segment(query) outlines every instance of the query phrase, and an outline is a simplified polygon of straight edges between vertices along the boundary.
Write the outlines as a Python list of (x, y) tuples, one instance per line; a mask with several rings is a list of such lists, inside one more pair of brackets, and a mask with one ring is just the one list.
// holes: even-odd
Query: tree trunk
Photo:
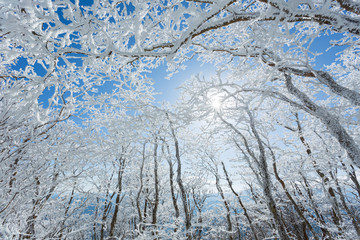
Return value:
[(277, 171), (277, 169), (275, 155), (270, 147), (269, 147), (271, 154), (273, 158), (273, 168), (275, 176), (278, 181), (285, 192), (285, 194), (292, 204), (296, 212), (303, 221), (305, 228), (303, 231), (304, 233), (304, 237), (305, 235), (307, 239), (306, 231), (306, 227), (310, 230), (312, 234), (314, 239), (316, 240), (318, 239), (317, 234), (316, 232), (303, 214), (305, 210), (303, 207), (298, 205), (293, 198), (289, 192), (284, 181), (281, 179)]
[(155, 137), (154, 148), (153, 156), (154, 164), (154, 181), (155, 187), (154, 185), (155, 191), (155, 197), (153, 205), (152, 214), (152, 223), (154, 230), (152, 234), (155, 235), (157, 235), (157, 231), (154, 229), (158, 228), (156, 227), (157, 221), (157, 213), (159, 202), (159, 188), (158, 169), (157, 150), (158, 148), (157, 137)]
[[(105, 236), (106, 221), (107, 221), (108, 214), (110, 210), (111, 206), (111, 200), (113, 196), (114, 195), (110, 196), (109, 192), (109, 187), (106, 192), (105, 200), (104, 204), (104, 208), (102, 213), (101, 224), (100, 235), (100, 239), (103, 240)], [(110, 197), (110, 200), (109, 198)]]
[(143, 186), (143, 170), (145, 161), (145, 157), (146, 143), (144, 143), (143, 146), (142, 156), (142, 160), (140, 168), (140, 177), (139, 175), (140, 185), (139, 190), (138, 190), (136, 198), (136, 204), (139, 220), (139, 232), (142, 232), (143, 228), (142, 224), (143, 222), (143, 220), (141, 210), (140, 197), (142, 192)]
[(281, 239), (284, 240), (289, 240), (285, 229), (282, 223), (281, 222), (279, 214), (276, 205), (276, 203), (272, 195), (271, 188), (271, 181), (267, 165), (265, 150), (263, 144), (257, 131), (255, 127), (255, 123), (252, 115), (250, 111), (247, 108), (247, 113), (249, 117), (250, 122), (250, 126), (253, 133), (257, 142), (258, 148), (260, 153), (259, 160), (259, 169), (261, 173), (263, 180), (262, 182), (264, 195), (268, 206), (268, 208), (273, 216), (277, 230)]
[[(109, 235), (110, 239), (115, 239), (114, 236), (114, 234), (116, 223), (119, 210), (120, 200), (121, 195), (122, 191), (122, 180), (126, 164), (126, 159), (124, 156), (121, 156), (118, 160), (119, 163), (117, 188), (115, 203), (115, 207), (111, 222), (110, 226), (110, 230)], [(123, 146), (122, 149), (122, 155), (125, 153), (125, 150)]]
[(230, 208), (228, 203), (225, 198), (223, 191), (220, 185), (220, 181), (219, 177), (218, 172), (217, 172), (213, 174), (215, 174), (216, 182), (216, 187), (222, 199), (226, 210), (226, 214), (227, 228), (229, 239), (231, 240), (233, 239), (232, 232), (232, 226), (231, 217)]
[[(167, 154), (168, 156), (167, 161), (169, 165), (169, 181), (171, 194), (173, 206), (175, 211), (175, 225), (179, 224), (178, 223), (178, 219), (180, 215), (176, 197), (175, 195), (174, 182), (174, 174), (173, 163), (171, 159), (171, 154), (170, 149), (168, 144), (164, 141), (165, 146), (166, 144)], [(174, 232), (177, 232), (177, 227), (175, 227)], [(164, 153), (164, 150), (163, 151)]]
[[(256, 157), (254, 152), (247, 146), (247, 141), (244, 135), (237, 129), (236, 129), (234, 125), (228, 122), (218, 113), (218, 117), (228, 126), (232, 129), (244, 140), (245, 146), (249, 155), (253, 158), (257, 166), (260, 173), (258, 177), (258, 180), (262, 187), (267, 206), (275, 222), (275, 227), (279, 234), (282, 240), (289, 240), (288, 236), (279, 216), (275, 201), (273, 198), (271, 190), (271, 182), (266, 160), (265, 150), (262, 142), (255, 127), (253, 116), (247, 108), (247, 113), (249, 117), (251, 130), (254, 135), (257, 142), (258, 147), (260, 155), (259, 157)], [(256, 172), (253, 173), (257, 174)]]
[(239, 195), (234, 189), (232, 183), (232, 182), (230, 179), (224, 164), (225, 163), (221, 162), (222, 164), (223, 170), (225, 174), (226, 178), (226, 179), (231, 190), (236, 197), (243, 211), (243, 213), (247, 220), (249, 224), (251, 230), (253, 234), (255, 240), (258, 240), (258, 238), (256, 234), (256, 232), (251, 219), (248, 213), (246, 208), (243, 203)]
[(360, 149), (354, 140), (347, 132), (342, 126), (337, 118), (331, 114), (324, 108), (315, 104), (309, 97), (294, 86), (292, 82), (291, 76), (285, 73), (286, 86), (289, 92), (300, 100), (304, 104), (304, 108), (307, 112), (321, 120), (328, 129), (332, 135), (336, 138), (339, 143), (346, 151), (349, 157), (353, 161), (354, 165), (360, 168)]
[(340, 223), (342, 220), (341, 215), (339, 209), (338, 203), (336, 198), (334, 189), (329, 185), (329, 179), (320, 169), (315, 159), (313, 158), (312, 153), (310, 146), (305, 139), (298, 115), (299, 114), (295, 114), (297, 126), (298, 133), (300, 140), (305, 147), (306, 148), (306, 152), (311, 159), (316, 172), (321, 179), (328, 195), (330, 199), (332, 207), (332, 213), (333, 221), (338, 227), (340, 231)]
[(169, 113), (166, 113), (170, 126), (172, 136), (174, 141), (175, 147), (175, 153), (177, 161), (177, 182), (179, 187), (182, 200), (184, 213), (185, 217), (185, 224), (187, 239), (191, 239), (191, 235), (189, 232), (191, 225), (191, 221), (189, 213), (187, 201), (187, 197), (184, 185), (183, 184), (181, 174), (182, 174), (181, 169), (182, 165), (181, 164), (180, 152), (179, 145), (172, 123), (168, 114)]
[(360, 238), (360, 229), (359, 225), (360, 221), (356, 214), (353, 213), (348, 206), (346, 202), (345, 197), (341, 188), (338, 181), (338, 178), (332, 174), (331, 175), (331, 176), (335, 183), (337, 188), (337, 193), (339, 196), (342, 204), (346, 212), (349, 216), (359, 238)]

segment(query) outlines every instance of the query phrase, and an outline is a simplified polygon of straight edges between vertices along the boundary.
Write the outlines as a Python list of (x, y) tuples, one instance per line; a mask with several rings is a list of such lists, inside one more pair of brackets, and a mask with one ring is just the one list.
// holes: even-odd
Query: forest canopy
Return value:
[[(360, 81), (360, 2), (356, 0), (180, 0), (0, 0), (0, 239), (282, 239), (355, 239), (360, 237), (360, 185), (358, 177), (360, 165)], [(149, 77), (150, 73), (166, 65), (169, 80), (195, 62), (210, 65), (215, 74), (195, 74), (180, 85), (181, 95), (175, 104), (155, 101), (157, 79)]]

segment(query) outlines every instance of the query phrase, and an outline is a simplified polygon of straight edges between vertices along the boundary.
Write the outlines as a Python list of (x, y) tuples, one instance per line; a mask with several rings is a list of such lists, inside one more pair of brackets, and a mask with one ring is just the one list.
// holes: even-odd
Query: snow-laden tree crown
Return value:
[[(360, 235), (359, 204), (360, 130), (359, 126), (360, 80), (360, 2), (356, 0), (195, 0), (172, 1), (59, 0), (0, 0), (0, 239), (299, 239), (357, 239)], [(169, 79), (195, 61), (212, 65), (215, 74), (209, 77), (199, 73), (181, 84), (181, 95), (176, 104), (156, 103), (153, 84), (158, 80), (147, 77), (153, 70), (166, 65)]]

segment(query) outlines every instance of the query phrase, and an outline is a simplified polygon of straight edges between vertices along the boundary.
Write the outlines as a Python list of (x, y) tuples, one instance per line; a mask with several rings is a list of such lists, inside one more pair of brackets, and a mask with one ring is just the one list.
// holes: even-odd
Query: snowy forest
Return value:
[[(236, 239), (327, 240), (360, 238), (360, 51), (360, 0), (0, 0), (0, 239), (82, 239), (105, 240), (128, 239)], [(159, 80), (152, 73), (162, 68), (170, 82), (196, 64), (200, 69), (177, 86), (180, 93), (176, 101), (158, 101), (156, 84)], [(211, 66), (207, 72), (200, 71), (201, 66)]]

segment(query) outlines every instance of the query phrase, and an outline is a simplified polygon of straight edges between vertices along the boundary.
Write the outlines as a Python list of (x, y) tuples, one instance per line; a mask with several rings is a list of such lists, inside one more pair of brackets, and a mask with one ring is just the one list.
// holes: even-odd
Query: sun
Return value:
[(212, 91), (208, 93), (208, 96), (209, 102), (211, 106), (214, 110), (218, 112), (222, 109), (223, 102), (223, 95), (220, 93), (216, 91)]
[(211, 101), (211, 106), (217, 111), (219, 111), (221, 108), (221, 101), (220, 96), (216, 95), (217, 96), (213, 96), (210, 101)]

